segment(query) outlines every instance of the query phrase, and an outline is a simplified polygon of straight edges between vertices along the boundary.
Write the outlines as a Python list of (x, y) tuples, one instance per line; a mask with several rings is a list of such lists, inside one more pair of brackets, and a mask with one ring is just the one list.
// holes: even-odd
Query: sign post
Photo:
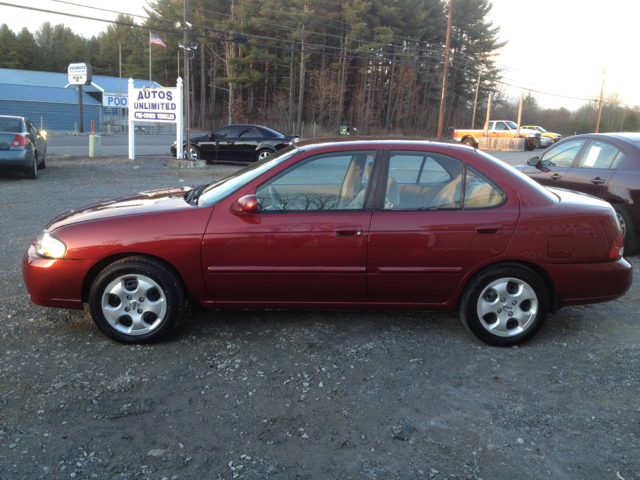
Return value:
[(79, 119), (79, 132), (83, 134), (83, 115), (82, 92), (82, 85), (89, 85), (92, 81), (92, 68), (90, 64), (86, 63), (77, 63), (68, 65), (68, 78), (69, 84), (78, 86), (78, 97)]
[(128, 121), (129, 127), (129, 156), (131, 160), (135, 159), (135, 123), (140, 121), (170, 123), (176, 124), (177, 141), (176, 146), (176, 157), (181, 159), (183, 152), (182, 146), (183, 142), (183, 135), (182, 130), (183, 126), (182, 101), (183, 84), (182, 79), (178, 78), (176, 88), (146, 88), (138, 89), (134, 88), (134, 80), (130, 78), (128, 84), (129, 117)]

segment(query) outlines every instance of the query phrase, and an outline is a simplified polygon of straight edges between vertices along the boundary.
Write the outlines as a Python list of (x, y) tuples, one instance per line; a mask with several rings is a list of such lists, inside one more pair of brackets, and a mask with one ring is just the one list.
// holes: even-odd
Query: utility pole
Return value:
[(598, 111), (595, 130), (595, 133), (598, 133), (602, 107), (604, 93), (605, 85), (605, 80), (606, 74), (608, 71), (607, 67), (602, 70), (603, 74), (603, 79), (600, 98)]
[(519, 104), (518, 118), (517, 127), (517, 138), (520, 138), (520, 129), (522, 108), (523, 100), (523, 92), (521, 91), (520, 99)]
[(481, 76), (479, 72), (478, 77), (476, 91), (475, 96), (473, 112), (471, 129), (474, 129), (475, 124), (475, 120), (477, 103), (479, 89), (480, 79)]
[(492, 95), (491, 92), (488, 97), (488, 102), (486, 120), (484, 128), (484, 132), (483, 136), (488, 138), (488, 125), (490, 118), (490, 116)]
[(449, 0), (449, 5), (448, 22), (446, 38), (443, 79), (442, 84), (442, 90), (438, 124), (437, 138), (438, 140), (442, 139), (442, 135), (444, 114), (444, 108), (446, 88), (449, 60), (450, 39), (451, 31), (452, 4), (453, 0)]
[(188, 0), (184, 0), (183, 27), (183, 39), (185, 51), (184, 60), (184, 74), (185, 78), (184, 87), (184, 121), (186, 128), (186, 135), (185, 139), (186, 143), (186, 158), (191, 159), (190, 150), (190, 125), (189, 121), (190, 117), (189, 104), (190, 86), (189, 77), (189, 51), (188, 49), (190, 45), (189, 35), (188, 12)]

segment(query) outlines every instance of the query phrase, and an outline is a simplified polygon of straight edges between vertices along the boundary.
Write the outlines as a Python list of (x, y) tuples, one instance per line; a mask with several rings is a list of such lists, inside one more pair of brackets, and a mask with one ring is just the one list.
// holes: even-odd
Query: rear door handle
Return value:
[(562, 179), (562, 176), (557, 173), (556, 173), (550, 177), (553, 180), (558, 180)]
[(482, 235), (494, 235), (498, 233), (502, 227), (502, 225), (479, 225), (476, 229), (477, 234)]
[(603, 179), (599, 177), (595, 177), (595, 178), (591, 180), (592, 183), (596, 185), (598, 185), (606, 183), (607, 182)]
[(335, 236), (362, 236), (363, 232), (363, 226), (342, 226), (335, 229)]

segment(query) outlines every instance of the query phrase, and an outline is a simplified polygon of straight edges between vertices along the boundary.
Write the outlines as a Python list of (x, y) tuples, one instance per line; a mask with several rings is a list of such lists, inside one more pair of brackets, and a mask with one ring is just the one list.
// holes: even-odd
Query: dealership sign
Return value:
[[(129, 79), (128, 86), (128, 98), (121, 98), (128, 103), (120, 106), (128, 107), (129, 129), (129, 159), (135, 159), (135, 122), (153, 122), (176, 123), (176, 145), (183, 145), (183, 110), (182, 106), (183, 82), (179, 77), (176, 88), (147, 88), (135, 89), (133, 79)], [(177, 148), (177, 157), (182, 158), (182, 148)]]
[(91, 84), (92, 80), (92, 68), (90, 64), (86, 63), (77, 63), (68, 65), (68, 80), (69, 84), (74, 85), (87, 85)]
[(131, 100), (129, 107), (129, 115), (136, 121), (166, 122), (175, 123), (177, 120), (178, 106), (182, 99), (180, 95), (178, 95), (177, 88), (145, 88), (143, 89), (134, 89), (129, 91)]
[(103, 107), (120, 108), (128, 108), (128, 99), (127, 95), (120, 95), (102, 94), (102, 103)]

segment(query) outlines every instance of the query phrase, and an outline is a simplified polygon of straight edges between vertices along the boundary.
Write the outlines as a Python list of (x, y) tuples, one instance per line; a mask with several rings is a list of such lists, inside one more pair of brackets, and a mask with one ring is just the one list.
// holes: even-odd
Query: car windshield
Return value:
[(518, 127), (518, 126), (515, 122), (509, 121), (504, 122), (512, 129), (517, 129)]
[(543, 133), (547, 133), (547, 131), (543, 128), (539, 126), (535, 127), (538, 131)]
[(214, 205), (267, 171), (281, 164), (301, 151), (296, 146), (291, 146), (252, 164), (217, 182), (209, 185), (203, 190), (199, 197), (198, 202), (198, 206), (210, 206)]

